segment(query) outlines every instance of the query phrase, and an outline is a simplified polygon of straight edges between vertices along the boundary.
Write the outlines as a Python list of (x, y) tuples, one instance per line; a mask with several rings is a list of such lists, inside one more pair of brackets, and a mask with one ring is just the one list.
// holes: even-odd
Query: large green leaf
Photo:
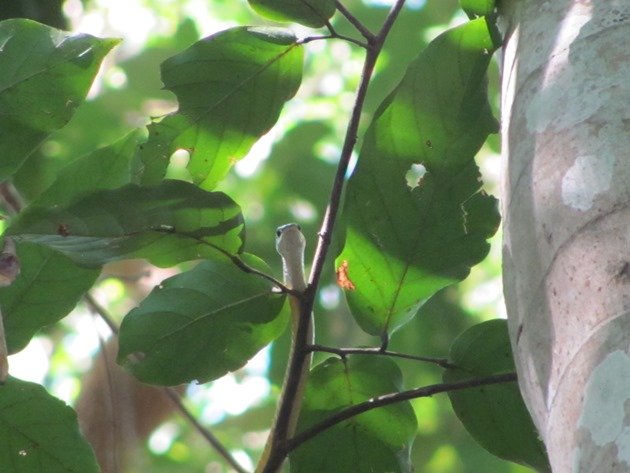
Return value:
[[(244, 272), (223, 255), (201, 263), (191, 270), (163, 281), (142, 303), (125, 317), (121, 326), (118, 362), (127, 368), (141, 381), (153, 384), (174, 385), (193, 381), (204, 382), (215, 379), (241, 367), (255, 354), (279, 335), (286, 326), (287, 314), (282, 312), (284, 296), (275, 291), (272, 284), (259, 276)], [(264, 262), (246, 254), (247, 262), (265, 270)]]
[(246, 27), (240, 27), (227, 30), (199, 41), (183, 52), (162, 63), (162, 79), (167, 89), (174, 92), (179, 102), (179, 110), (149, 125), (149, 141), (141, 146), (140, 155), (146, 168), (143, 177), (144, 184), (154, 184), (163, 178), (172, 152), (185, 148), (190, 154), (188, 169), (195, 183), (206, 189), (212, 189), (226, 174), (232, 165), (246, 154), (254, 142), (274, 125), (285, 102), (295, 94), (301, 82), (302, 72), (302, 49), (293, 36), (281, 30)]
[(61, 319), (72, 310), (82, 295), (92, 286), (99, 274), (99, 270), (79, 267), (67, 257), (46, 247), (26, 242), (19, 242), (16, 247), (21, 266), (20, 276), (10, 286), (0, 288), (0, 300), (6, 335), (6, 339), (9, 353), (14, 353), (23, 349), (38, 330)]
[(323, 27), (336, 11), (335, 0), (247, 0), (254, 10), (262, 16), (279, 21), (295, 22), (312, 27)]
[(4, 385), (0, 386), (0, 464), (4, 473), (95, 473), (100, 471), (90, 446), (80, 434), (75, 412), (61, 401), (49, 395), (42, 386), (9, 377)]
[(235, 254), (241, 251), (244, 235), (243, 219), (239, 207), (225, 194), (217, 192), (206, 192), (194, 185), (183, 181), (167, 180), (155, 187), (141, 187), (131, 184), (112, 190), (104, 190), (89, 194), (65, 207), (49, 206), (31, 206), (15, 218), (6, 232), (17, 240), (30, 241), (47, 246), (63, 253), (82, 266), (98, 266), (110, 261), (128, 258), (146, 258), (156, 265), (170, 266), (182, 261), (196, 259), (222, 252)]
[[(289, 456), (292, 473), (319, 473), (324, 472), (351, 473), (410, 472), (409, 454), (417, 428), (415, 414), (409, 402), (402, 402), (366, 412), (324, 431), (303, 444)], [(334, 358), (330, 358), (312, 370), (307, 386), (297, 430), (303, 431), (342, 409), (383, 394), (400, 391), (402, 384), (402, 375), (397, 365), (389, 359), (370, 357), (351, 357), (344, 361)]]
[(139, 137), (137, 132), (132, 132), (113, 144), (96, 150), (74, 161), (63, 168), (59, 172), (55, 180), (48, 188), (33, 201), (32, 205), (39, 206), (57, 206), (62, 207), (67, 205), (81, 196), (101, 190), (114, 189), (129, 183), (132, 179), (131, 168), (135, 150), (137, 146)]
[[(497, 124), (491, 113), (486, 94), (485, 73), (494, 47), (488, 24), (483, 20), (475, 20), (439, 35), (410, 66), (400, 85), (382, 106), (366, 135), (357, 166), (349, 182), (344, 214), (347, 227), (345, 247), (338, 259), (338, 265), (345, 268), (347, 297), (354, 316), (362, 328), (369, 333), (384, 336), (408, 321), (425, 301), (441, 288), (466, 277), (470, 267), (484, 258), (489, 248), (486, 239), (496, 231), (499, 219), (495, 199), (479, 191), (481, 183), (474, 157), (489, 133), (496, 130)], [(408, 184), (409, 173), (426, 171), (422, 177)]]
[[(449, 397), (455, 412), (471, 435), (486, 449), (498, 457), (529, 466), (543, 472), (551, 471), (546, 455), (544, 445), (540, 439), (522, 398), (516, 382), (479, 388), (450, 392)], [(496, 319), (473, 326), (461, 335), (454, 341), (450, 351), (450, 361), (461, 369), (449, 369), (442, 375), (445, 383), (507, 372), (515, 370), (507, 327), (507, 320)]]
[(85, 34), (73, 35), (24, 19), (5, 20), (0, 23), (0, 44), (2, 48), (0, 56), (0, 150), (0, 180), (7, 178), (17, 169), (31, 152), (52, 132), (62, 127), (69, 121), (77, 107), (83, 102), (103, 58), (119, 41), (114, 39), (99, 39)]

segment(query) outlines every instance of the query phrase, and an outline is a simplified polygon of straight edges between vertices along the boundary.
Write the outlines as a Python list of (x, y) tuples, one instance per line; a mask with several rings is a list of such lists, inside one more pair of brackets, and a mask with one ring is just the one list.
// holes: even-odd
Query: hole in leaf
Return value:
[(416, 163), (418, 164), (412, 164), (408, 170), (405, 175), (406, 182), (408, 187), (412, 190), (419, 186), (423, 177), (426, 172), (426, 168), (422, 164)]
[(140, 363), (146, 358), (146, 354), (143, 352), (138, 351), (132, 353), (127, 356), (127, 363), (132, 366)]
[(191, 181), (191, 177), (187, 168), (190, 158), (190, 151), (185, 149), (179, 149), (172, 153), (169, 159), (169, 164), (167, 168), (166, 175), (169, 178)]

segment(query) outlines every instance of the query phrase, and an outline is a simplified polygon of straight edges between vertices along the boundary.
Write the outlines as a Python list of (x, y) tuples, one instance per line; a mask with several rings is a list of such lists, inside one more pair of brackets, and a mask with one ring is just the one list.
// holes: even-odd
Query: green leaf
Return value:
[[(346, 293), (354, 317), (366, 332), (383, 337), (391, 333), (415, 315), (420, 306), (438, 290), (467, 277), (470, 267), (483, 259), (490, 248), (486, 240), (496, 231), (499, 220), (495, 199), (479, 191), (481, 183), (474, 157), (489, 133), (498, 129), (487, 99), (485, 73), (494, 47), (489, 28), (484, 20), (475, 20), (439, 35), (411, 64), (401, 83), (382, 106), (366, 135), (357, 166), (349, 182), (345, 205), (346, 242), (337, 264), (346, 268), (346, 274), (351, 282)], [(416, 173), (415, 181), (408, 184), (410, 174)]]
[(55, 181), (41, 194), (33, 201), (32, 205), (39, 206), (50, 206), (54, 205), (62, 207), (67, 205), (81, 196), (101, 190), (112, 189), (128, 184), (131, 180), (131, 169), (133, 156), (138, 144), (139, 137), (137, 132), (132, 132), (113, 144), (96, 150), (74, 161), (66, 166), (59, 172)]
[(460, 6), (466, 13), (470, 15), (481, 16), (488, 15), (494, 12), (496, 5), (495, 0), (459, 0)]
[(10, 286), (0, 288), (0, 304), (4, 321), (8, 351), (14, 353), (23, 349), (38, 330), (61, 319), (73, 309), (82, 295), (92, 286), (99, 274), (100, 270), (80, 268), (69, 258), (46, 247), (26, 242), (19, 242), (16, 246), (21, 265), (20, 275)]
[[(404, 472), (410, 471), (409, 458), (411, 446), (416, 434), (417, 424), (414, 412), (409, 402), (401, 402), (369, 411), (352, 418), (324, 431), (303, 444), (289, 456), (292, 473), (319, 473), (323, 472), (352, 473)], [(346, 361), (330, 358), (313, 369), (307, 385), (297, 431), (303, 431), (341, 410), (380, 395), (400, 391), (402, 383), (402, 375), (397, 365), (389, 359), (370, 357), (350, 357)]]
[[(163, 281), (142, 303), (125, 317), (121, 326), (118, 362), (133, 373), (141, 381), (152, 384), (174, 385), (196, 381), (201, 383), (218, 378), (241, 367), (255, 354), (279, 335), (286, 327), (287, 315), (282, 309), (285, 297), (274, 290), (273, 284), (259, 276), (244, 272), (226, 257), (220, 256), (201, 263), (191, 270)], [(249, 264), (266, 271), (265, 263), (250, 255), (245, 255)]]
[(0, 150), (2, 157), (0, 164), (0, 180), (4, 180), (15, 172), (32, 151), (52, 132), (64, 126), (70, 119), (79, 105), (83, 102), (104, 57), (119, 41), (115, 39), (99, 39), (86, 34), (72, 35), (29, 20), (14, 19), (0, 22), (0, 43), (2, 50), (0, 58)]
[(75, 412), (61, 401), (49, 395), (42, 386), (9, 377), (4, 385), (0, 386), (0, 463), (3, 471), (14, 473), (44, 472), (49, 473), (96, 473), (100, 471), (90, 446), (80, 434)]
[(190, 154), (188, 169), (195, 183), (206, 189), (212, 189), (227, 173), (233, 164), (246, 154), (254, 142), (275, 124), (284, 103), (295, 94), (301, 82), (303, 54), (302, 49), (293, 36), (281, 30), (246, 27), (240, 27), (227, 30), (199, 41), (183, 52), (162, 63), (162, 79), (167, 89), (175, 93), (179, 102), (179, 110), (149, 125), (149, 141), (141, 146), (140, 155), (145, 167), (143, 183), (154, 184), (163, 178), (171, 155), (177, 149), (186, 149)]
[[(539, 438), (516, 383), (508, 383), (467, 390), (450, 392), (449, 396), (454, 410), (466, 428), (479, 444), (493, 454), (504, 459), (529, 466), (542, 472), (551, 472), (546, 455), (544, 445)], [(446, 383), (507, 372), (515, 371), (506, 319), (497, 319), (475, 325), (462, 334), (454, 341), (450, 351), (450, 361), (461, 369), (448, 369), (442, 377)]]
[(235, 254), (241, 251), (244, 235), (243, 219), (239, 207), (225, 194), (218, 192), (206, 192), (194, 185), (183, 181), (167, 180), (155, 187), (141, 187), (131, 184), (112, 190), (103, 190), (87, 195), (65, 207), (49, 206), (31, 206), (18, 215), (7, 230), (7, 235), (12, 235), (18, 241), (23, 240), (45, 245), (65, 254), (78, 264), (86, 266), (98, 266), (110, 261), (129, 258), (145, 258), (160, 266), (171, 266), (182, 261), (197, 259), (221, 252)]
[(327, 21), (334, 15), (336, 8), (334, 0), (248, 0), (251, 7), (259, 14), (264, 17), (274, 20), (284, 22), (295, 22), (306, 26), (318, 28), (325, 26)]

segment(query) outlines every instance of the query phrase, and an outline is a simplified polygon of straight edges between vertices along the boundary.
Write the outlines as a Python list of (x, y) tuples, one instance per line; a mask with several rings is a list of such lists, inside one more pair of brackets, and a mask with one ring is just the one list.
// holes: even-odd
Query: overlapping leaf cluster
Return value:
[[(120, 359), (142, 380), (156, 384), (174, 384), (215, 379), (239, 367), (282, 332), (287, 321), (282, 312), (284, 296), (274, 291), (273, 283), (247, 270), (249, 264), (258, 271), (269, 271), (261, 260), (244, 254), (245, 226), (240, 208), (226, 193), (210, 191), (232, 166), (275, 123), (284, 103), (295, 94), (302, 76), (302, 48), (291, 34), (275, 29), (234, 28), (203, 39), (163, 64), (162, 75), (165, 85), (177, 95), (181, 109), (151, 124), (147, 142), (141, 143), (136, 133), (83, 157), (67, 166), (44, 192), (12, 219), (5, 233), (15, 241), (23, 270), (13, 285), (0, 291), (9, 352), (20, 351), (40, 328), (64, 317), (96, 280), (103, 264), (120, 259), (144, 258), (156, 265), (167, 266), (190, 260), (207, 260), (189, 271), (163, 282), (124, 322), (121, 333)], [(84, 35), (72, 36), (24, 19), (0, 23), (2, 45), (0, 82), (2, 177), (8, 179), (41, 141), (68, 121), (77, 106), (83, 101), (105, 54), (118, 42)], [(163, 179), (172, 152), (186, 148), (191, 153), (189, 168), (193, 183)], [(84, 455), (69, 471), (95, 471), (91, 456)], [(55, 458), (34, 457), (29, 445), (24, 443), (25, 461), (55, 462)], [(25, 388), (12, 381), (2, 388), (2, 399)], [(0, 457), (16, 456), (7, 437)], [(21, 425), (27, 430), (30, 421), (24, 417)], [(15, 425), (4, 433), (15, 436)], [(28, 50), (29, 58), (19, 56)]]

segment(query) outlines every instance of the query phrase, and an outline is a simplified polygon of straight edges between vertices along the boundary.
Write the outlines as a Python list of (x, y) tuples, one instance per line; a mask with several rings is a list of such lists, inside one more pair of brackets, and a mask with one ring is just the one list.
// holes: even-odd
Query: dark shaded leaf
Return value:
[[(226, 257), (221, 256), (201, 263), (191, 270), (163, 281), (140, 305), (126, 316), (121, 326), (118, 362), (133, 373), (141, 381), (153, 384), (174, 385), (193, 381), (204, 382), (218, 378), (241, 367), (255, 354), (274, 339), (283, 331), (287, 321), (286, 313), (281, 318), (284, 296), (273, 291), (273, 285), (262, 277), (243, 272)], [(249, 263), (264, 270), (264, 263), (250, 255), (245, 255)]]
[(335, 4), (334, 0), (248, 0), (251, 7), (262, 16), (273, 20), (299, 23), (303, 25), (317, 28), (325, 25), (327, 21), (332, 17), (336, 10)]
[(366, 332), (383, 337), (391, 333), (414, 316), (420, 306), (438, 290), (468, 276), (469, 268), (486, 257), (489, 247), (486, 241), (496, 230), (499, 220), (495, 199), (479, 191), (481, 184), (474, 156), (490, 132), (496, 131), (497, 124), (491, 113), (486, 94), (485, 74), (494, 45), (487, 23), (483, 20), (475, 20), (440, 35), (410, 66), (400, 85), (385, 102), (367, 133), (357, 166), (349, 182), (344, 214), (347, 227), (346, 244), (337, 261), (338, 266), (347, 265), (345, 274), (356, 289), (346, 292), (353, 315)]
[(133, 156), (138, 143), (138, 132), (133, 132), (111, 145), (98, 149), (74, 161), (60, 170), (55, 181), (41, 194), (33, 201), (32, 206), (50, 206), (55, 205), (61, 207), (66, 206), (83, 195), (106, 189), (114, 189), (129, 183), (131, 179), (131, 168)]
[(179, 110), (149, 125), (149, 141), (141, 146), (140, 155), (145, 167), (143, 183), (154, 184), (163, 178), (172, 153), (179, 149), (189, 150), (190, 155), (188, 169), (195, 183), (206, 189), (213, 189), (235, 163), (247, 153), (254, 142), (275, 124), (284, 103), (295, 94), (301, 82), (302, 72), (302, 49), (293, 36), (283, 30), (246, 27), (239, 27), (224, 31), (199, 41), (183, 52), (162, 63), (162, 79), (167, 89), (175, 93), (179, 102)]
[(104, 57), (119, 41), (115, 39), (99, 39), (86, 34), (72, 35), (26, 19), (14, 19), (0, 22), (0, 42), (2, 49), (0, 57), (0, 149), (2, 156), (0, 163), (0, 180), (9, 177), (38, 145), (52, 132), (62, 127), (69, 121), (77, 107), (83, 102)]
[(16, 217), (6, 232), (18, 241), (23, 240), (45, 245), (63, 253), (80, 265), (98, 266), (110, 261), (129, 258), (145, 258), (159, 266), (170, 266), (182, 261), (197, 259), (221, 252), (235, 254), (241, 251), (244, 235), (244, 225), (239, 207), (225, 194), (217, 192), (207, 192), (188, 182), (167, 180), (155, 187), (142, 187), (131, 184), (117, 189), (100, 191), (88, 195), (64, 208), (32, 206)]
[(460, 5), (463, 10), (468, 14), (478, 16), (482, 16), (491, 14), (496, 8), (496, 4), (495, 0), (459, 0)]
[[(350, 419), (320, 433), (294, 451), (289, 457), (293, 473), (319, 473), (324, 472), (351, 473), (410, 472), (409, 454), (417, 426), (414, 412), (409, 401), (372, 410)], [(342, 409), (380, 395), (399, 391), (402, 386), (402, 377), (398, 366), (389, 359), (370, 357), (350, 357), (346, 361), (330, 358), (313, 369), (307, 385), (297, 431), (303, 431)]]
[(79, 267), (67, 257), (46, 247), (27, 242), (21, 242), (16, 245), (21, 264), (21, 272), (11, 286), (0, 288), (0, 304), (4, 321), (7, 345), (9, 353), (17, 352), (25, 347), (38, 330), (61, 319), (73, 309), (81, 297), (95, 282), (100, 272), (99, 270)]
[[(544, 445), (539, 438), (516, 383), (510, 383), (452, 392), (448, 395), (454, 410), (466, 428), (479, 444), (493, 454), (501, 458), (529, 466), (542, 472), (551, 472), (546, 455)], [(462, 334), (454, 341), (450, 351), (450, 362), (462, 369), (450, 369), (444, 372), (443, 380), (448, 383), (478, 377), (507, 372), (515, 371), (506, 320), (498, 319), (475, 325)]]
[(80, 434), (75, 412), (61, 401), (49, 395), (42, 386), (9, 377), (4, 385), (0, 387), (0, 463), (3, 471), (14, 473), (44, 472), (49, 473), (96, 473), (100, 471), (90, 446)]

